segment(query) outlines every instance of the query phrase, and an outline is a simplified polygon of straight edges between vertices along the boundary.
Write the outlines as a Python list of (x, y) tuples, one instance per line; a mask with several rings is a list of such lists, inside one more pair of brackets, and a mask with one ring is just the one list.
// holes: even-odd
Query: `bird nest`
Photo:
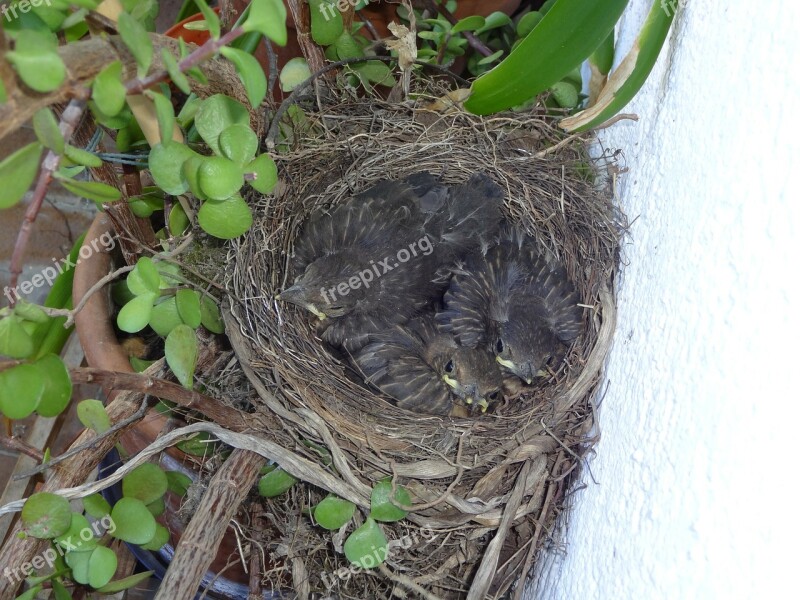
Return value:
[[(478, 117), (434, 99), (440, 93), (428, 86), (414, 102), (394, 103), (337, 92), (318, 93), (291, 108), (281, 125), (286, 141), (276, 155), (280, 181), (273, 194), (252, 200), (256, 220), (251, 230), (231, 247), (228, 283), (233, 315), (238, 327), (231, 340), (258, 395), (254, 409), (272, 425), (258, 434), (311, 461), (317, 470), (307, 479), (316, 485), (298, 486), (270, 505), (274, 525), (281, 532), (277, 553), (292, 562), (293, 582), (274, 580), (275, 585), (292, 585), (302, 598), (312, 592), (342, 598), (387, 598), (410, 591), (427, 598), (498, 598), (509, 594), (519, 578), (529, 572), (565, 505), (566, 486), (594, 441), (593, 399), (614, 328), (612, 277), (617, 266), (621, 217), (614, 209), (604, 173), (612, 163), (611, 157), (589, 158), (586, 136), (565, 136), (543, 109)], [(448, 183), (464, 182), (476, 171), (486, 172), (505, 192), (504, 209), (507, 219), (521, 226), (563, 263), (584, 305), (584, 329), (557, 368), (514, 397), (507, 397), (494, 411), (471, 419), (410, 413), (391, 404), (380, 392), (369, 388), (319, 339), (309, 312), (275, 300), (275, 295), (292, 283), (291, 259), (294, 240), (312, 211), (336, 205), (385, 178), (397, 179), (425, 169)], [(413, 507), (405, 520), (381, 525), (392, 548), (383, 566), (354, 573), (341, 551), (343, 538), (361, 523), (359, 510), (347, 531), (329, 533), (301, 513), (331, 492), (355, 502), (368, 514), (370, 489), (387, 476), (410, 491)]]

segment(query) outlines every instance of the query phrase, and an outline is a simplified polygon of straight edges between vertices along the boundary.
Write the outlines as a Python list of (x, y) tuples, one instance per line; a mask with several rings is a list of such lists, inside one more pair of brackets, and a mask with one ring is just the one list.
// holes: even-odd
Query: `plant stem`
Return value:
[(21, 439), (13, 437), (0, 436), (0, 446), (3, 446), (8, 449), (25, 455), (33, 459), (38, 463), (42, 462), (44, 458), (44, 454), (39, 450)]
[[(58, 168), (61, 160), (61, 156), (49, 150), (42, 164), (30, 204), (26, 212), (16, 240), (10, 263), (10, 287), (16, 287), (18, 278), (22, 271), (22, 263), (34, 224), (45, 198), (47, 190), (53, 178), (53, 174)], [(90, 92), (88, 88), (81, 88), (76, 89), (76, 97), (71, 100), (65, 109), (61, 117), (59, 128), (65, 142), (69, 141), (80, 120), (85, 109)], [(11, 306), (15, 303), (12, 299)]]
[[(184, 58), (178, 62), (178, 67), (181, 72), (185, 72), (190, 69), (198, 65), (218, 52), (220, 48), (231, 42), (246, 33), (242, 27), (237, 27), (224, 34), (218, 40), (210, 39), (201, 46)], [(151, 74), (141, 79), (135, 79), (126, 83), (125, 87), (128, 94), (139, 94), (157, 84), (167, 80), (170, 74), (165, 70)]]

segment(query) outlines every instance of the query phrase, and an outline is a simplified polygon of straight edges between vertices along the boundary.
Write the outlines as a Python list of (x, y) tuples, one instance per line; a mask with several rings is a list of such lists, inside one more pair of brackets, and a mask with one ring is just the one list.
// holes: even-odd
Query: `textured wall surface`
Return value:
[[(741, 598), (796, 597), (798, 527), (794, 456), (800, 394), (791, 379), (797, 375), (799, 287), (800, 195), (796, 190), (800, 166), (800, 82), (798, 72), (800, 7), (794, 0), (774, 0), (757, 7), (751, 3), (690, 0), (675, 20), (668, 47), (643, 91), (626, 110), (642, 117), (638, 123), (621, 122), (601, 134), (604, 146), (623, 149), (628, 172), (619, 190), (620, 201), (633, 223), (624, 251), (625, 268), (618, 282), (619, 324), (607, 371), (608, 392), (599, 413), (602, 437), (590, 466), (596, 483), (585, 477), (588, 489), (577, 493), (567, 532), (565, 553), (551, 554), (539, 585), (525, 595), (542, 599)], [(620, 26), (621, 43), (627, 52), (649, 8), (651, 0), (633, 0)]]

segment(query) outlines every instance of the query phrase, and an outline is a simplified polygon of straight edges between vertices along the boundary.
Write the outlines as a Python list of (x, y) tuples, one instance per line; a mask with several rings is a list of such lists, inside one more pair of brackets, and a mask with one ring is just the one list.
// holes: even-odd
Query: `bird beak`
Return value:
[(313, 304), (306, 300), (306, 295), (303, 289), (300, 285), (296, 284), (288, 288), (276, 296), (276, 299), (294, 304), (302, 307), (308, 310), (321, 320), (325, 319), (327, 315), (321, 311)]
[(496, 361), (502, 366), (506, 368), (519, 377), (529, 385), (532, 383), (533, 377), (533, 372), (530, 363), (522, 365), (518, 365), (511, 361), (502, 358), (496, 355)]

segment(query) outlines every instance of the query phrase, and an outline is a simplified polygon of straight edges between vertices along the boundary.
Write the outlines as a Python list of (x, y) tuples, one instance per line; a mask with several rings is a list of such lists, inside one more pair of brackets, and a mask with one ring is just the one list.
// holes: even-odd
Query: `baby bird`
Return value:
[(469, 347), (484, 347), (492, 351), (505, 372), (515, 375), (529, 384), (556, 351), (576, 338), (582, 329), (582, 311), (578, 304), (578, 297), (563, 268), (540, 252), (531, 238), (507, 225), (502, 231), (497, 244), (484, 252), (471, 255), (456, 269), (444, 298), (445, 309), (436, 316), (441, 330), (452, 334), (461, 345)]
[(460, 346), (451, 335), (440, 332), (435, 325), (433, 313), (416, 318), (404, 326), (395, 326), (383, 332), (370, 335), (370, 342), (352, 357), (354, 366), (368, 382), (395, 399), (398, 406), (407, 410), (437, 415), (449, 415), (453, 410), (457, 398), (474, 409), (479, 406), (483, 412), (501, 397), (502, 378), (499, 369), (490, 352), (484, 348), (468, 348)]
[(329, 213), (317, 212), (298, 236), (295, 248), (294, 268), (296, 277), (293, 285), (281, 293), (277, 298), (302, 306), (321, 319), (324, 327), (322, 338), (334, 347), (353, 354), (366, 344), (370, 333), (382, 330), (388, 325), (405, 323), (429, 306), (445, 290), (455, 256), (480, 244), (499, 229), (501, 191), (484, 175), (476, 175), (465, 185), (449, 187), (427, 172), (421, 172), (398, 181), (382, 181)]

